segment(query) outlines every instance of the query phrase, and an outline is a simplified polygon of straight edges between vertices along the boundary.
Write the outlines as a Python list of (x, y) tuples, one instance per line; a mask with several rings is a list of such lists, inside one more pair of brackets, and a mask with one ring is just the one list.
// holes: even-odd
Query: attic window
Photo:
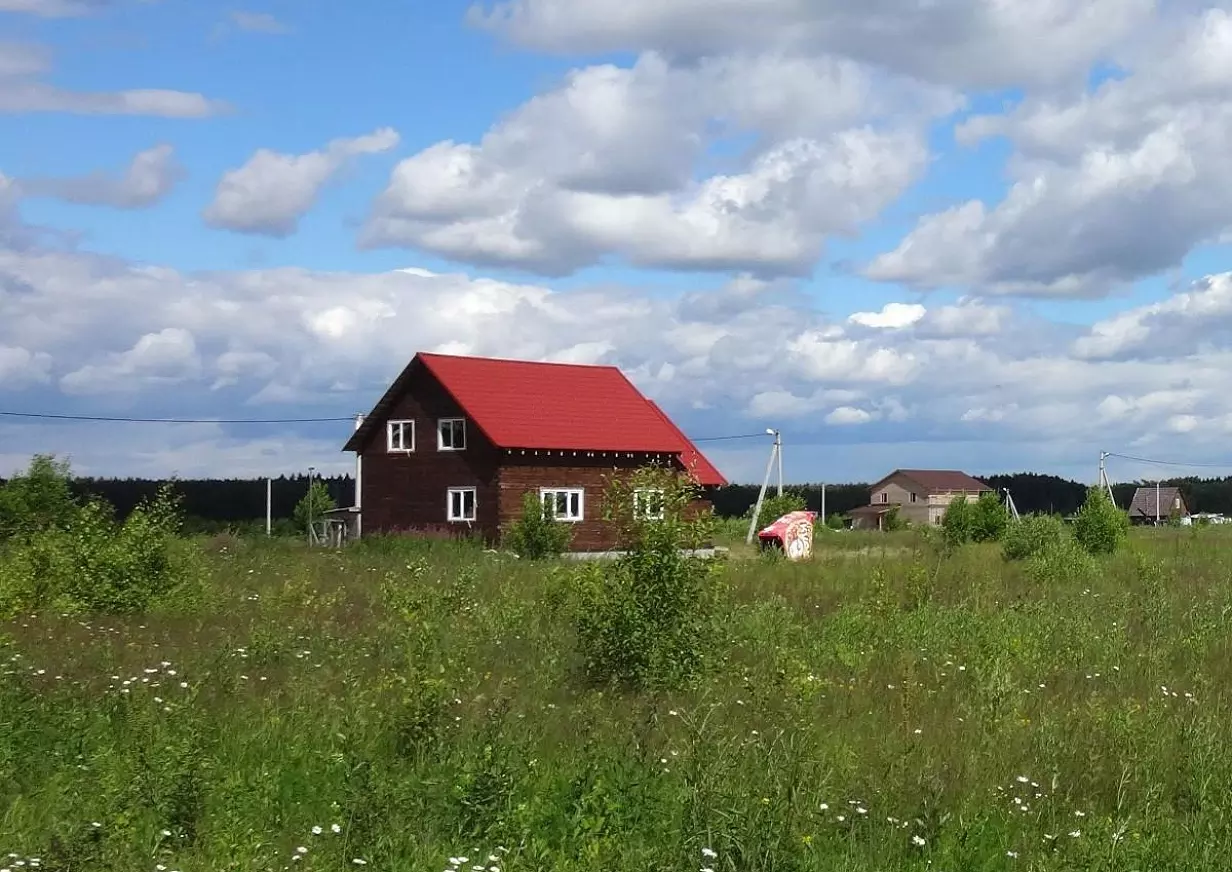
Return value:
[(392, 420), (387, 422), (387, 451), (392, 452), (413, 452), (415, 448), (415, 432), (413, 420)]
[(443, 418), (438, 421), (438, 451), (459, 451), (466, 449), (466, 430), (464, 418)]

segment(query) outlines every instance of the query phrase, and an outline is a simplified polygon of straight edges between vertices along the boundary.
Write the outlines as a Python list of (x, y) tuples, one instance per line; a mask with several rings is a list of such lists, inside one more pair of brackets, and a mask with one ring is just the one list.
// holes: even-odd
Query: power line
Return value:
[(1199, 468), (1211, 468), (1226, 469), (1232, 466), (1232, 461), (1221, 463), (1194, 463), (1171, 461), (1146, 458), (1111, 452), (1106, 452), (1106, 456), (1118, 458), (1140, 463), (1164, 466)]
[(354, 421), (354, 417), (290, 418), (278, 419), (201, 419), (179, 418), (151, 418), (108, 416), (92, 416), (0, 411), (0, 416), (34, 419), (45, 419), (102, 422), (184, 424), (283, 424)]
[[(0, 411), (0, 416), (41, 420), (55, 420), (126, 423), (191, 424), (278, 424), (354, 422), (354, 416), (340, 417), (249, 419), (160, 418), (131, 417), (119, 416), (98, 416)], [(708, 442), (764, 438), (765, 432), (754, 434), (738, 434), (696, 438), (692, 442)]]
[(766, 432), (755, 434), (743, 434), (722, 436), (704, 437), (690, 439), (694, 442), (707, 442), (748, 439), (757, 438), (765, 438)]

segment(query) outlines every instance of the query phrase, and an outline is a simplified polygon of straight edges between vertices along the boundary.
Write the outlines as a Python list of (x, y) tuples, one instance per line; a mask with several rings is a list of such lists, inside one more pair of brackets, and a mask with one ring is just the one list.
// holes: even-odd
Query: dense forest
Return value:
[[(208, 530), (239, 523), (264, 522), (266, 511), (266, 481), (262, 479), (178, 479), (170, 482), (181, 499), (191, 529)], [(982, 476), (982, 480), (997, 490), (1009, 489), (1020, 512), (1053, 512), (1067, 515), (1079, 508), (1088, 485), (1055, 476), (1025, 473)], [(153, 496), (163, 481), (145, 479), (76, 478), (72, 485), (76, 495), (101, 497), (114, 507), (118, 516), (125, 517), (141, 500)], [(1180, 487), (1191, 510), (1232, 514), (1232, 477), (1226, 478), (1179, 478), (1162, 482)], [(307, 493), (307, 476), (273, 478), (271, 488), (272, 517), (276, 520), (291, 518), (295, 506)], [(864, 483), (826, 485), (825, 514), (845, 513), (868, 502), (870, 484)], [(730, 517), (743, 515), (756, 499), (758, 486), (735, 484), (716, 490), (712, 497), (718, 515)], [(354, 480), (350, 476), (318, 477), (337, 506), (350, 506), (354, 500)], [(821, 486), (817, 484), (791, 485), (784, 489), (801, 495), (810, 509), (821, 510)], [(1137, 484), (1127, 483), (1114, 486), (1118, 504), (1127, 507)]]

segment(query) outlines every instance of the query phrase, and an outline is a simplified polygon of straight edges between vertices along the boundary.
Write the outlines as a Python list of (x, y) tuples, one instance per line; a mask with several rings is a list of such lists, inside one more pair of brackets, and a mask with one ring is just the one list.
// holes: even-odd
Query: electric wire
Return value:
[(1113, 457), (1129, 461), (1153, 465), (1187, 468), (1227, 469), (1232, 466), (1232, 461), (1220, 463), (1186, 462), (1154, 459), (1112, 452), (1105, 452), (1105, 457)]
[[(243, 419), (169, 418), (77, 415), (6, 411), (0, 410), (0, 416), (26, 419), (124, 423), (187, 424), (223, 424), (232, 425), (255, 424), (267, 425), (284, 424), (354, 422), (355, 416), (339, 417)], [(694, 438), (692, 442), (709, 442), (765, 438), (765, 432), (756, 434), (739, 434)]]

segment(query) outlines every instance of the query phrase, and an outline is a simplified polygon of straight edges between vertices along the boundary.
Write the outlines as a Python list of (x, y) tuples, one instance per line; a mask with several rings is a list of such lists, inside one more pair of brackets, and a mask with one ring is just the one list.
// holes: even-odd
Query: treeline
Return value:
[[(124, 520), (139, 504), (154, 499), (161, 485), (169, 484), (179, 498), (187, 529), (191, 531), (219, 529), (230, 524), (256, 522), (264, 523), (266, 515), (267, 485), (265, 479), (176, 479), (171, 481), (133, 478), (101, 478), (79, 477), (70, 480), (70, 489), (74, 498), (81, 500), (91, 497), (101, 498), (114, 508), (116, 517)], [(292, 518), (296, 506), (308, 493), (308, 477), (304, 475), (273, 477), (270, 488), (271, 516), (276, 521), (286, 521)], [(354, 480), (352, 476), (314, 477), (314, 481), (324, 486), (337, 506), (354, 505)]]
[[(209, 528), (234, 523), (264, 521), (266, 513), (266, 479), (178, 479), (170, 481), (130, 478), (74, 478), (70, 484), (75, 497), (97, 496), (107, 501), (122, 520), (143, 501), (153, 499), (161, 485), (169, 482), (179, 497), (189, 527)], [(1000, 493), (1008, 487), (1020, 513), (1043, 512), (1070, 516), (1082, 505), (1088, 485), (1056, 476), (1031, 473), (987, 475), (980, 479)], [(1214, 512), (1232, 515), (1232, 477), (1206, 478), (1187, 477), (1162, 481), (1163, 486), (1179, 486), (1191, 512)], [(295, 507), (308, 491), (308, 479), (306, 475), (280, 476), (272, 480), (272, 515), (275, 520), (292, 518)], [(829, 484), (825, 489), (825, 514), (844, 514), (869, 503), (869, 483)], [(724, 517), (742, 517), (755, 502), (759, 485), (734, 484), (716, 490), (712, 496), (717, 514)], [(337, 506), (354, 505), (354, 479), (350, 475), (315, 478), (323, 484)], [(822, 500), (820, 483), (785, 486), (786, 491), (800, 495), (810, 510), (820, 511)], [(1113, 485), (1118, 506), (1127, 509), (1137, 484), (1130, 483)], [(777, 492), (772, 485), (767, 494)]]

